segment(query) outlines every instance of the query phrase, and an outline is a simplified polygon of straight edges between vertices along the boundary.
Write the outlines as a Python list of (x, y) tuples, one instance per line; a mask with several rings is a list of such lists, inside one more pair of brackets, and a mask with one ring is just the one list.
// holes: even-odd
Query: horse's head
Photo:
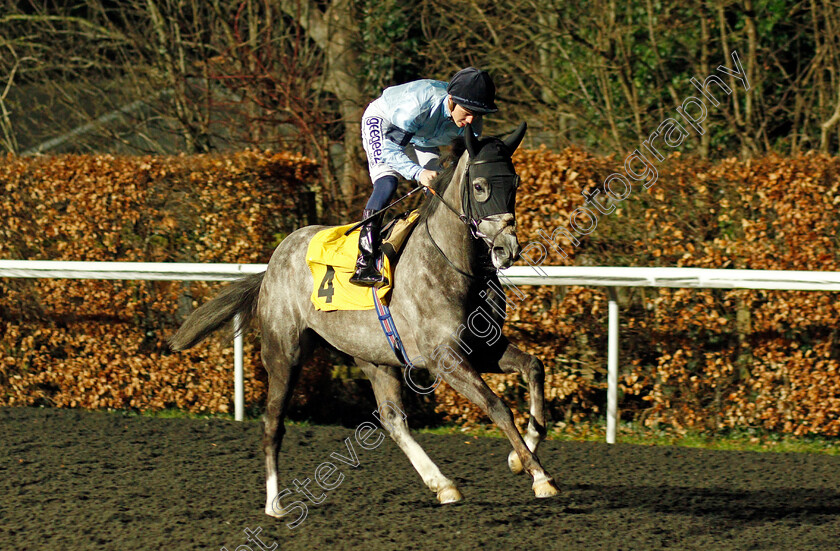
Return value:
[(484, 240), (489, 248), (493, 265), (498, 269), (504, 269), (510, 266), (518, 259), (521, 249), (516, 236), (515, 217), (516, 193), (520, 180), (514, 169), (511, 158), (513, 153), (520, 144), (526, 129), (524, 121), (513, 133), (502, 139), (497, 138), (479, 139), (474, 136), (470, 125), (466, 126), (465, 139), (468, 154), (467, 169), (461, 188), (462, 210), (475, 236)]

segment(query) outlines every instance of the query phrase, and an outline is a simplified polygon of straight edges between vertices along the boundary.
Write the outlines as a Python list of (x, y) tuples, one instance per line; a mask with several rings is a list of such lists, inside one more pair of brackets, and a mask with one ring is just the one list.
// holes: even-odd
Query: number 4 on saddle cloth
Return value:
[[(374, 309), (375, 305), (371, 288), (353, 284), (348, 280), (353, 276), (358, 250), (359, 230), (354, 231), (345, 237), (344, 232), (354, 224), (328, 228), (317, 233), (310, 242), (306, 257), (308, 266), (313, 276), (313, 288), (311, 299), (317, 310), (327, 311), (342, 310), (361, 310)], [(392, 273), (399, 251), (412, 229), (420, 213), (416, 210), (398, 217), (383, 229), (383, 243), (381, 249), (383, 253), (378, 261), (378, 268), (388, 279), (388, 285), (380, 287), (376, 291), (378, 297), (384, 304), (388, 303), (393, 280)]]

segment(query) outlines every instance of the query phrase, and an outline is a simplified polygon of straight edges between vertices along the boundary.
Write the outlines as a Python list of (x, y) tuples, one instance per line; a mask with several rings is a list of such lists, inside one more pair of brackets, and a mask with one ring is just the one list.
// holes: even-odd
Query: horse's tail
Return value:
[(255, 316), (258, 295), (265, 273), (262, 272), (237, 280), (223, 289), (220, 294), (191, 313), (176, 333), (169, 340), (171, 348), (176, 351), (189, 349), (199, 343), (212, 333), (233, 319), (236, 314), (241, 314), (240, 321), (235, 330), (237, 334), (243, 332), (249, 326), (251, 319)]

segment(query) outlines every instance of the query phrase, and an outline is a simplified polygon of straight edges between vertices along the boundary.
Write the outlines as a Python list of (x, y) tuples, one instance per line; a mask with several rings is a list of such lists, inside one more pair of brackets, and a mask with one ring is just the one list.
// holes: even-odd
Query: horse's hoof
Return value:
[(271, 507), (266, 507), (265, 510), (265, 514), (272, 517), (277, 518), (282, 518), (278, 511), (275, 510)]
[(517, 452), (515, 451), (511, 451), (508, 457), (508, 465), (510, 469), (513, 474), (519, 474), (523, 472), (523, 466)]
[(535, 484), (532, 487), (537, 498), (550, 498), (559, 495), (559, 490), (552, 479), (548, 479)]
[(442, 504), (452, 503), (460, 501), (464, 498), (457, 488), (453, 486), (454, 487), (448, 487), (441, 490), (437, 493), (437, 497), (438, 501)]

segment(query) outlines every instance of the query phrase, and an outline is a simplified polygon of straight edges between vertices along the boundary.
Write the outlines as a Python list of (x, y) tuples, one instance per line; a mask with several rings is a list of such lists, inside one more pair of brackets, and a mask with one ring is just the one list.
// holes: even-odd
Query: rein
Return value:
[(425, 222), (426, 231), (429, 239), (436, 249), (446, 261), (455, 271), (464, 276), (470, 279), (476, 280), (480, 279), (478, 276), (468, 273), (462, 270), (455, 265), (447, 256), (444, 252), (437, 244), (431, 234), (428, 224), (428, 219), (426, 219)]
[[(476, 280), (478, 277), (472, 274), (466, 272), (457, 267), (447, 256), (435, 241), (430, 231), (428, 224), (428, 219), (427, 217), (424, 224), (430, 241), (438, 252), (455, 271), (468, 278)], [(431, 193), (433, 197), (437, 199), (453, 213), (457, 216), (460, 221), (465, 224), (468, 228), (472, 229), (469, 220), (465, 214), (459, 212), (455, 209), (440, 195), (431, 187), (425, 188)]]
[(465, 214), (460, 213), (446, 202), (434, 189), (430, 187), (424, 188), (431, 193), (434, 198), (436, 198), (453, 213), (458, 217), (461, 222), (468, 226), (470, 225), (470, 221)]

